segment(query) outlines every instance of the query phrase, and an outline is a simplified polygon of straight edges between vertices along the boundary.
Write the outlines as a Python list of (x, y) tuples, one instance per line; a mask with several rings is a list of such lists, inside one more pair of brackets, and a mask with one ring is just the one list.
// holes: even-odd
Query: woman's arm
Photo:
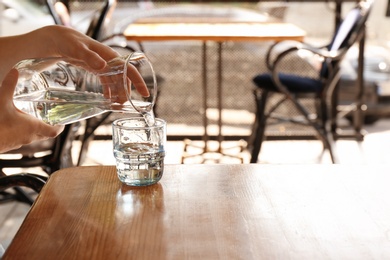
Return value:
[(0, 37), (0, 82), (2, 81), (6, 73), (18, 62), (24, 59), (30, 58), (49, 57), (68, 57), (83, 62), (92, 69), (97, 70), (102, 69), (106, 64), (106, 62), (118, 56), (116, 52), (107, 46), (73, 29), (63, 26), (54, 25), (41, 28), (25, 34), (7, 37)]
[(42, 140), (57, 136), (63, 129), (63, 126), (51, 126), (36, 118), (22, 112), (15, 107), (13, 101), (13, 95), (18, 76), (18, 72), (16, 69), (12, 69), (5, 77), (0, 87), (0, 152), (6, 152), (6, 151), (18, 148), (23, 145), (28, 144), (34, 141)]
[[(118, 56), (116, 52), (109, 47), (73, 29), (63, 26), (54, 25), (41, 28), (26, 34), (8, 37), (0, 37), (0, 81), (1, 85), (0, 90), (0, 152), (4, 152), (32, 142), (49, 138), (55, 137), (63, 130), (63, 126), (51, 126), (38, 119), (24, 113), (15, 107), (13, 101), (13, 96), (15, 87), (18, 77), (18, 70), (12, 69), (16, 63), (22, 60), (30, 58), (55, 57), (63, 57), (70, 58), (88, 68), (98, 71), (104, 68), (108, 61)], [(132, 70), (128, 78), (139, 79), (140, 76), (137, 70)], [(136, 87), (142, 89), (147, 89), (146, 85), (141, 84)]]

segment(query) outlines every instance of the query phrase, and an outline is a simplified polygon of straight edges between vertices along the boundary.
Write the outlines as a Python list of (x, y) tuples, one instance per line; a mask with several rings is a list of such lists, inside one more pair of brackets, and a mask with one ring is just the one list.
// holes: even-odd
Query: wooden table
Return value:
[[(306, 33), (302, 29), (291, 23), (261, 22), (243, 22), (237, 21), (231, 22), (231, 18), (224, 18), (216, 19), (212, 17), (207, 18), (203, 17), (150, 17), (137, 20), (136, 22), (129, 25), (123, 33), (127, 40), (139, 42), (150, 41), (203, 41), (203, 55), (202, 59), (203, 69), (202, 73), (203, 105), (203, 120), (204, 134), (203, 138), (204, 144), (202, 155), (215, 152), (223, 156), (236, 157), (222, 151), (221, 143), (223, 142), (222, 130), (222, 51), (223, 43), (231, 41), (237, 42), (254, 41), (274, 41), (274, 42), (286, 40), (303, 41)], [(207, 91), (208, 87), (207, 76), (207, 41), (217, 42), (218, 48), (217, 86), (218, 128), (218, 134), (217, 138), (219, 145), (217, 151), (210, 150), (207, 144), (209, 137), (207, 128), (208, 124), (207, 111), (208, 107), (207, 100)], [(187, 157), (192, 157), (184, 152), (182, 162)]]
[(41, 192), (11, 244), (2, 259), (224, 259), (390, 259), (390, 166), (334, 165), (264, 165), (258, 164), (214, 165), (206, 164), (201, 165), (167, 165), (162, 179), (157, 185), (141, 188), (132, 188), (124, 186), (118, 181), (114, 167), (106, 166), (70, 168), (59, 171), (53, 174)]
[[(140, 42), (147, 41), (186, 41), (186, 40), (223, 42), (230, 41), (277, 41), (288, 40), (303, 41), (306, 32), (293, 24), (289, 23), (247, 22), (225, 22), (211, 23), (207, 22), (203, 19), (198, 22), (194, 19), (189, 22), (160, 22), (161, 18), (155, 17), (154, 21), (150, 18), (146, 20), (140, 20), (135, 23), (129, 25), (125, 31), (124, 34), (128, 40), (132, 40)], [(187, 19), (181, 18), (182, 21)]]

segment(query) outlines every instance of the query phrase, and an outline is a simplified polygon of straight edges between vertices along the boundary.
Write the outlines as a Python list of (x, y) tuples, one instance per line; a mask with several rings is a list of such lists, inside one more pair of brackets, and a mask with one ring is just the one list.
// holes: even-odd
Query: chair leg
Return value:
[(34, 200), (31, 196), (27, 194), (24, 190), (19, 187), (13, 187), (14, 193), (13, 193), (6, 191), (0, 191), (0, 204), (8, 202), (16, 201), (20, 202), (25, 203), (31, 206), (33, 204)]
[(254, 138), (253, 142), (251, 146), (252, 146), (251, 158), (250, 163), (256, 163), (258, 159), (258, 156), (260, 152), (263, 140), (264, 140), (265, 128), (267, 116), (265, 114), (265, 110), (267, 98), (269, 93), (267, 90), (263, 90), (261, 94), (261, 97), (258, 97), (258, 94), (256, 90), (254, 91), (256, 106), (256, 117), (255, 126), (253, 130)]
[(327, 145), (328, 147), (328, 151), (331, 158), (331, 160), (333, 164), (338, 163), (337, 156), (336, 157), (334, 149), (333, 147), (333, 143), (328, 139), (330, 138), (326, 138)]
[(16, 200), (29, 205), (32, 205), (34, 201), (34, 199), (30, 196), (23, 190), (19, 187), (14, 187), (13, 189), (15, 190), (16, 194), (15, 199), (16, 197)]
[(94, 137), (94, 133), (96, 129), (104, 123), (106, 119), (110, 116), (112, 112), (108, 112), (101, 116), (92, 118), (86, 120), (85, 131), (83, 136), (81, 136), (81, 141), (82, 141), (77, 163), (76, 165), (79, 166), (83, 163), (86, 157), (88, 150), (90, 142), (93, 141)]
[(322, 140), (324, 148), (324, 150), (328, 150), (332, 163), (338, 163), (337, 158), (336, 154), (335, 156), (334, 143), (334, 137), (333, 132), (331, 126), (328, 125), (328, 123), (332, 124), (332, 122), (327, 121), (329, 120), (324, 120), (323, 122), (323, 126), (324, 128), (322, 134)]
[[(309, 114), (303, 106), (298, 102), (290, 98), (290, 99), (298, 110), (300, 111), (302, 115), (304, 115), (306, 120), (311, 127), (317, 132), (317, 135), (319, 139), (323, 144), (324, 148), (324, 150), (328, 150), (331, 158), (332, 163), (337, 163), (336, 158), (334, 154), (333, 148), (331, 140), (331, 134), (329, 134), (327, 122), (328, 122), (328, 118), (326, 114), (322, 114), (320, 120), (323, 120), (322, 125), (323, 126), (320, 126), (309, 118)], [(325, 107), (321, 110), (325, 111)]]

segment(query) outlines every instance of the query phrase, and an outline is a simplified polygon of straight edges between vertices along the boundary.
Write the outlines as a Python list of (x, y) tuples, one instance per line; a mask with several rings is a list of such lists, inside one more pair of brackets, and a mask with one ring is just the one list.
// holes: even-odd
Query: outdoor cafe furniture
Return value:
[(389, 165), (339, 165), (335, 164), (275, 165), (249, 164), (204, 164), (200, 165), (166, 165), (164, 176), (158, 184), (145, 187), (130, 187), (122, 185), (118, 179), (115, 166), (101, 166), (79, 167), (63, 169), (51, 175), (4, 255), (3, 260), (12, 259), (308, 259), (390, 259), (390, 212)]
[[(222, 128), (222, 103), (223, 95), (222, 91), (223, 65), (223, 43), (228, 42), (263, 42), (268, 41), (277, 42), (285, 40), (303, 41), (306, 32), (292, 23), (258, 21), (249, 22), (233, 21), (228, 18), (198, 17), (148, 17), (139, 19), (133, 23), (128, 25), (123, 35), (130, 41), (140, 42), (151, 41), (201, 41), (203, 44), (202, 66), (203, 64), (202, 79), (202, 84), (203, 98), (202, 102), (203, 110), (203, 121), (204, 133), (203, 137), (204, 145), (202, 152), (194, 155), (186, 153), (186, 147), (192, 143), (186, 142), (182, 162), (184, 162), (186, 158), (200, 155), (204, 157), (206, 162), (209, 154), (213, 155), (216, 153), (220, 155), (238, 158), (242, 163), (243, 159), (239, 154), (238, 156), (227, 153), (223, 150), (221, 145), (223, 141)], [(207, 51), (207, 42), (215, 42), (218, 48), (217, 75), (217, 99), (218, 121), (218, 132), (217, 136), (218, 146), (216, 150), (210, 148), (208, 144), (210, 137), (208, 130), (209, 123), (206, 112), (208, 108), (208, 87), (207, 72), (208, 68)]]
[[(253, 127), (251, 149), (251, 163), (256, 163), (265, 137), (265, 133), (268, 125), (282, 124), (286, 128), (286, 122), (297, 126), (301, 129), (310, 129), (301, 131), (314, 132), (314, 136), (322, 142), (324, 149), (329, 151), (332, 162), (338, 162), (333, 150), (333, 140), (337, 138), (336, 128), (338, 113), (338, 101), (336, 96), (340, 94), (337, 90), (341, 74), (341, 66), (348, 51), (364, 37), (366, 23), (373, 5), (373, 1), (362, 0), (352, 9), (348, 13), (326, 46), (317, 47), (299, 42), (293, 42), (275, 44), (268, 50), (266, 58), (268, 71), (254, 76), (253, 81), (256, 86), (254, 92), (256, 107), (256, 119)], [(316, 72), (314, 76), (307, 73), (310, 69), (291, 72), (284, 68), (286, 63), (290, 64), (293, 56), (296, 64), (308, 57), (298, 55), (304, 52), (308, 53), (317, 59), (322, 59), (319, 68), (310, 70)], [(289, 105), (288, 112), (284, 112), (280, 107)], [(353, 108), (359, 107), (363, 104), (354, 104)], [(295, 138), (287, 135), (286, 139)], [(279, 99), (271, 98), (278, 95)]]
[[(31, 205), (34, 201), (33, 197), (20, 187), (25, 185), (17, 185), (20, 179), (22, 184), (26, 181), (28, 184), (30, 181), (34, 182), (45, 181), (45, 178), (54, 172), (62, 168), (74, 166), (71, 150), (73, 141), (76, 137), (77, 131), (79, 127), (78, 123), (73, 123), (65, 126), (63, 131), (57, 137), (48, 139), (43, 141), (37, 141), (13, 150), (0, 154), (0, 191), (0, 202), (5, 201), (9, 202), (14, 201), (22, 201)], [(32, 175), (35, 173), (34, 168), (43, 170), (41, 176), (36, 180), (37, 176)], [(18, 173), (16, 174), (22, 178), (10, 177), (9, 171), (13, 171), (13, 174)], [(12, 184), (12, 189), (6, 190), (4, 188), (11, 184)]]

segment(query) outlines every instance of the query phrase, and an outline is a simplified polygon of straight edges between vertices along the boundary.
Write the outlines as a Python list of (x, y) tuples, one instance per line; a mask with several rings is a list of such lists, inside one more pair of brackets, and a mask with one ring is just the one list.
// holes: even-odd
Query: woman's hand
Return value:
[[(71, 60), (91, 71), (99, 71), (105, 68), (107, 62), (119, 56), (119, 54), (111, 48), (89, 37), (84, 34), (66, 26), (50, 25), (25, 34), (7, 37), (0, 37), (0, 58), (2, 62), (0, 64), (0, 81), (16, 63), (22, 60), (30, 58), (59, 57), (63, 57)], [(142, 95), (148, 95), (147, 87), (136, 68), (129, 68), (128, 73), (128, 77), (134, 84), (138, 92)]]
[(34, 141), (43, 140), (55, 137), (63, 130), (63, 126), (51, 126), (38, 119), (27, 114), (19, 110), (14, 106), (13, 99), (14, 91), (18, 77), (18, 72), (16, 69), (12, 69), (5, 77), (0, 87), (0, 152), (4, 152), (21, 147), (23, 145), (28, 144)]
[[(22, 60), (32, 58), (57, 57), (71, 59), (92, 71), (98, 71), (102, 70), (107, 66), (107, 62), (119, 56), (113, 49), (73, 29), (63, 26), (47, 26), (25, 34), (7, 37), (0, 37), (0, 80), (1, 84), (0, 91), (0, 152), (4, 152), (10, 150), (18, 148), (23, 145), (36, 141), (55, 137), (63, 130), (63, 126), (51, 126), (38, 119), (27, 114), (17, 109), (14, 105), (13, 100), (13, 96), (18, 76), (17, 70), (12, 69), (16, 63)], [(133, 82), (138, 92), (142, 95), (148, 96), (149, 94), (146, 84), (135, 67), (132, 67), (127, 71), (129, 80)]]

